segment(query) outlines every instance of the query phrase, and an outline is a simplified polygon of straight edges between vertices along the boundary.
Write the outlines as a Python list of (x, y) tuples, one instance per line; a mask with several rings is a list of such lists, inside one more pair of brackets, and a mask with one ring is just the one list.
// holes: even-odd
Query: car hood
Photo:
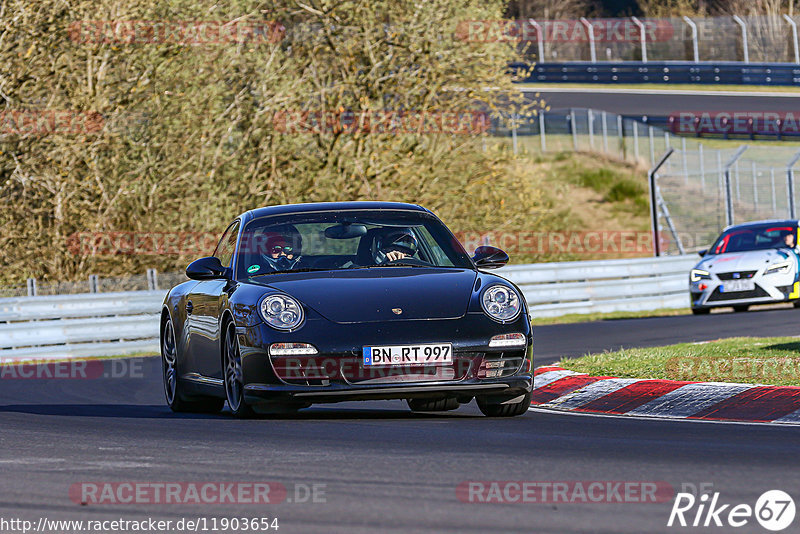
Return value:
[(433, 268), (386, 267), (379, 268), (300, 273), (290, 273), (270, 275), (253, 281), (293, 296), (329, 320), (338, 323), (375, 322), (420, 319), (460, 318), (466, 314), (477, 273), (467, 269)]
[(715, 273), (720, 273), (746, 271), (756, 271), (768, 264), (780, 263), (792, 258), (793, 254), (789, 249), (767, 249), (761, 250), (742, 252), (738, 252), (716, 255), (706, 257), (701, 262), (697, 264), (696, 268), (705, 270)]

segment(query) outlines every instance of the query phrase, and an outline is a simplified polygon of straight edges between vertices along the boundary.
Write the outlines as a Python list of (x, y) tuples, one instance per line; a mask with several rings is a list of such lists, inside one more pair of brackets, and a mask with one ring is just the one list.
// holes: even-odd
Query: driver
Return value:
[(259, 251), (261, 259), (267, 267), (274, 271), (284, 271), (295, 269), (301, 260), (302, 244), (302, 237), (295, 227), (291, 225), (280, 227), (270, 228), (263, 232), (258, 238), (260, 242)]
[(412, 231), (408, 228), (389, 228), (377, 236), (373, 244), (373, 258), (376, 264), (381, 264), (409, 257), (413, 257), (417, 252), (418, 248), (418, 243), (416, 238)]
[(784, 234), (783, 239), (784, 246), (785, 246), (789, 248), (795, 248), (796, 243), (795, 242), (795, 238), (794, 233), (793, 231), (789, 231)]

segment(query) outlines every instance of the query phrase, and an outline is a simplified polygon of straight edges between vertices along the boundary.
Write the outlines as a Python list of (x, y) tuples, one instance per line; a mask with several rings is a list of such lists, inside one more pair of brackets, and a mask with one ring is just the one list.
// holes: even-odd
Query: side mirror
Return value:
[(210, 256), (198, 259), (189, 264), (186, 269), (186, 276), (191, 279), (196, 280), (226, 279), (225, 269), (217, 257)]
[(509, 260), (509, 256), (501, 249), (491, 246), (481, 246), (476, 249), (472, 260), (478, 268), (492, 269), (501, 267), (507, 264)]
[(701, 257), (703, 257), (707, 254), (708, 250), (707, 249), (703, 249), (703, 250), (698, 251), (698, 255)]

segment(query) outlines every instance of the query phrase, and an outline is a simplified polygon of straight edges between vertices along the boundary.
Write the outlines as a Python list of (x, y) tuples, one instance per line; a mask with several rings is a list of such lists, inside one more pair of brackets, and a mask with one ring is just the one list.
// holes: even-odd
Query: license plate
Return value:
[(754, 290), (755, 286), (754, 282), (751, 280), (732, 280), (724, 283), (722, 289), (721, 287), (721, 292), (737, 292), (750, 291)]
[(397, 365), (443, 365), (452, 363), (452, 346), (448, 343), (441, 344), (431, 344), (363, 347), (363, 366)]

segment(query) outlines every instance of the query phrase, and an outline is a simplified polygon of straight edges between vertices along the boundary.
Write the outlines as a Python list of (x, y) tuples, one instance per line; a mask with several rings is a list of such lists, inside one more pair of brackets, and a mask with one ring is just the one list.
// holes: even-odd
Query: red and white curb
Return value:
[(652, 379), (632, 379), (603, 376), (592, 376), (553, 366), (539, 367), (534, 371), (534, 387), (532, 395), (532, 407), (574, 412), (705, 420), (785, 423), (790, 424), (800, 424), (800, 387), (790, 386), (774, 386), (710, 382), (694, 382)]

